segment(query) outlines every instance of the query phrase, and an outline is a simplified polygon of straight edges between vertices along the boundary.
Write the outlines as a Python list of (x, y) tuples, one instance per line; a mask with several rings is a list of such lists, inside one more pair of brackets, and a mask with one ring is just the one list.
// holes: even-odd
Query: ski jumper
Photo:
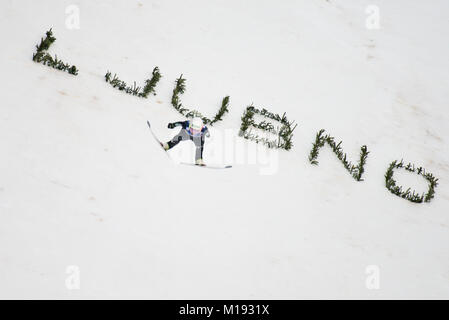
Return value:
[(206, 126), (203, 126), (200, 132), (196, 133), (189, 128), (190, 122), (189, 120), (186, 121), (181, 121), (173, 123), (174, 127), (181, 126), (182, 128), (179, 133), (172, 138), (172, 140), (167, 143), (170, 149), (179, 143), (180, 141), (191, 140), (194, 142), (196, 148), (195, 157), (195, 161), (202, 159), (203, 150), (204, 148), (205, 136), (210, 134)]

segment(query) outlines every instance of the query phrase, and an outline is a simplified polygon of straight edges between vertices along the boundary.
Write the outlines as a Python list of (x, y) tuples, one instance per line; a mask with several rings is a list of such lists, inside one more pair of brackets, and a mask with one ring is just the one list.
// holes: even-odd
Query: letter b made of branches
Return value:
[[(264, 108), (260, 110), (255, 107), (252, 104), (247, 107), (241, 119), (242, 121), (239, 133), (239, 136), (257, 143), (261, 143), (270, 148), (279, 148), (289, 150), (292, 148), (292, 142), (293, 132), (297, 126), (294, 122), (288, 120), (285, 113), (281, 116), (270, 112)], [(266, 121), (256, 122), (254, 118), (256, 114), (280, 123), (280, 124), (277, 128), (272, 122)], [(267, 133), (271, 133), (277, 137), (276, 139), (270, 139), (266, 137), (263, 137), (254, 132), (254, 129), (263, 131)]]

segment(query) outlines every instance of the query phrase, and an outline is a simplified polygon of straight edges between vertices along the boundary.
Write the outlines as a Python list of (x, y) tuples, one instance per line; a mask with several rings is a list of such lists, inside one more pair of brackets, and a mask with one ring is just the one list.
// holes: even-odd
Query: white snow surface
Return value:
[[(235, 0), (155, 1), (5, 1), (0, 1), (1, 67), (0, 158), (0, 298), (78, 299), (83, 298), (217, 299), (382, 298), (449, 298), (449, 92), (448, 1), (388, 0), (241, 1)], [(212, 117), (225, 95), (230, 95), (230, 112), (211, 129), (212, 138), (206, 142), (205, 162), (235, 164), (231, 170), (208, 170), (174, 163), (184, 157), (193, 162), (193, 145), (186, 142), (169, 152), (175, 161), (170, 161), (150, 135), (145, 120), (151, 120), (156, 134), (165, 142), (178, 131), (167, 129), (167, 122), (184, 120), (170, 104), (175, 79), (182, 74), (187, 80), (187, 91), (181, 98), (184, 105)], [(292, 150), (275, 153), (273, 170), (264, 173), (263, 164), (244, 158), (236, 161), (220, 137), (231, 135), (232, 143), (243, 144), (237, 132), (244, 109), (251, 104), (286, 116), (297, 123)], [(417, 205), (391, 194), (384, 186), (384, 174), (390, 162), (396, 159), (422, 166), (439, 178), (434, 201)], [(366, 144), (370, 152), (363, 182), (355, 182), (328, 147), (321, 149), (318, 167), (308, 163), (308, 156), (317, 131), (322, 128), (343, 142), (343, 149), (355, 163), (362, 145)], [(118, 91), (103, 80), (108, 69), (130, 84), (148, 79), (154, 66), (159, 66), (163, 76), (156, 89), (157, 95), (144, 100)], [(48, 52), (80, 69), (78, 77), (32, 62), (35, 45), (51, 26), (57, 39)], [(399, 170), (395, 173), (398, 183), (424, 193), (428, 187), (425, 179)], [(74, 3), (80, 10), (80, 29), (66, 28), (66, 8)], [(379, 7), (380, 29), (367, 29), (365, 8), (373, 4)], [(367, 266), (379, 267), (379, 289), (367, 288)], [(72, 276), (69, 265), (79, 269), (79, 290), (67, 285)], [(250, 154), (256, 143), (245, 141), (243, 154)]]

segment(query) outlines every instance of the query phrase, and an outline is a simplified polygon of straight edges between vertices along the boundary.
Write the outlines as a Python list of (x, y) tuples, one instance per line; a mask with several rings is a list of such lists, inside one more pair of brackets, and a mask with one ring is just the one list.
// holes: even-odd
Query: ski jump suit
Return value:
[(200, 133), (194, 135), (191, 131), (189, 127), (190, 121), (188, 120), (186, 121), (181, 121), (170, 124), (172, 129), (173, 128), (178, 126), (182, 126), (182, 128), (178, 134), (172, 138), (172, 140), (167, 143), (170, 149), (179, 143), (180, 141), (191, 140), (193, 141), (196, 147), (195, 157), (195, 161), (202, 159), (205, 137), (210, 135), (208, 130), (206, 126), (203, 127)]

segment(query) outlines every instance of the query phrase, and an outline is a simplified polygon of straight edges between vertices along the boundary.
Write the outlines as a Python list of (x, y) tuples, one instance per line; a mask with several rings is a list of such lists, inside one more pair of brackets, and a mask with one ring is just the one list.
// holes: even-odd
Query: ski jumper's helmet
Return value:
[(200, 134), (204, 126), (202, 119), (198, 117), (196, 117), (189, 121), (189, 128), (192, 133), (192, 134), (196, 135)]
[(194, 117), (190, 122), (190, 127), (197, 130), (201, 130), (202, 129), (204, 125), (202, 119), (199, 117)]

